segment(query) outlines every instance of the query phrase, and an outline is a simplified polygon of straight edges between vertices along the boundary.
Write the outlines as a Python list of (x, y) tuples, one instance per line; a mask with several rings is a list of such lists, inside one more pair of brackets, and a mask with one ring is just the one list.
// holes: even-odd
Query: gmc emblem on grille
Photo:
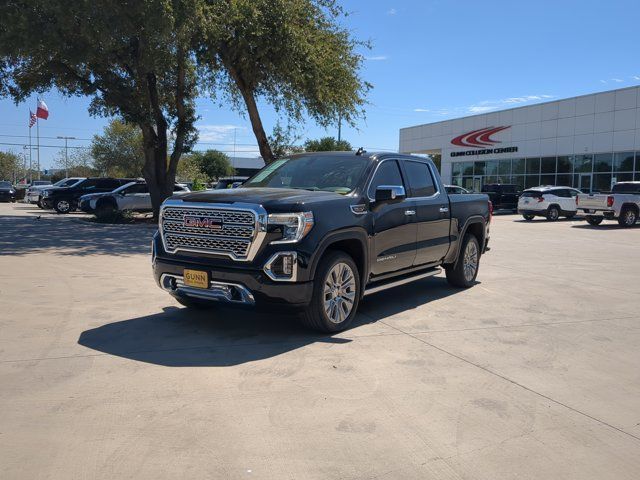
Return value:
[(214, 230), (219, 230), (223, 228), (223, 222), (221, 218), (210, 217), (190, 216), (184, 216), (183, 221), (183, 225), (186, 227), (193, 227), (204, 228)]

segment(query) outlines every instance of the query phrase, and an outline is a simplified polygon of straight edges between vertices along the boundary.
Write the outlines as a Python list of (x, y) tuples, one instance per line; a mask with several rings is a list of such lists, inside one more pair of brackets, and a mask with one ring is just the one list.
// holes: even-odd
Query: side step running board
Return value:
[(376, 293), (387, 289), (392, 288), (406, 284), (414, 281), (433, 276), (438, 275), (443, 270), (440, 268), (436, 268), (434, 269), (403, 277), (399, 279), (385, 283), (382, 283), (378, 285), (374, 285), (370, 287), (365, 289), (364, 296)]

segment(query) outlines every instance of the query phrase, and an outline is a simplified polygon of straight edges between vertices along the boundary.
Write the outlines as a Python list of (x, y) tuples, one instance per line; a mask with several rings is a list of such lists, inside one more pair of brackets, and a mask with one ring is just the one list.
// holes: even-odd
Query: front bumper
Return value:
[(86, 213), (91, 213), (95, 210), (94, 209), (91, 205), (91, 201), (89, 200), (81, 200), (79, 203), (78, 208), (82, 211)]
[(12, 202), (16, 200), (16, 198), (15, 193), (1, 192), (0, 193), (0, 201), (5, 202)]

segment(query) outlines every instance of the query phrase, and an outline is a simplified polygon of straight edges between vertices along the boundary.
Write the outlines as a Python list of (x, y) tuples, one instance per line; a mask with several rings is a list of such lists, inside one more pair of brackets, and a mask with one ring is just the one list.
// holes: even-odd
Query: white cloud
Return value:
[(616, 78), (612, 78), (611, 81), (618, 83), (622, 83), (625, 81), (622, 79)]
[(397, 10), (394, 8), (392, 8), (386, 12), (388, 16), (389, 15), (395, 15), (397, 14)]
[(601, 78), (600, 83), (605, 84), (607, 84), (607, 81), (602, 79)]
[(416, 108), (412, 111), (417, 112), (430, 112), (430, 110), (429, 109), (421, 108)]
[(640, 80), (640, 76), (636, 75), (635, 75), (631, 77), (633, 80)]
[(202, 142), (218, 142), (232, 138), (234, 130), (242, 131), (245, 128), (239, 126), (227, 124), (228, 125), (197, 125), (197, 127), (199, 134), (198, 140)]
[(375, 56), (364, 56), (365, 60), (372, 61), (384, 61), (388, 59), (388, 56), (384, 55), (379, 55)]
[(554, 95), (542, 94), (537, 95), (528, 95), (517, 97), (511, 97), (495, 100), (485, 100), (477, 103), (466, 108), (468, 113), (482, 113), (502, 108), (529, 102), (544, 100), (554, 98)]

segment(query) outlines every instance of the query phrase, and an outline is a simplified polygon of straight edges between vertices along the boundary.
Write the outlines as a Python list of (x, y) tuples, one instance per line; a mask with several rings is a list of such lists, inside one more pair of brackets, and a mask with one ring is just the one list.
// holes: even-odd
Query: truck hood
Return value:
[(270, 188), (235, 188), (237, 189), (211, 190), (175, 195), (171, 199), (189, 202), (218, 203), (226, 204), (245, 203), (262, 205), (265, 209), (282, 211), (287, 208), (295, 210), (299, 210), (305, 206), (309, 206), (316, 203), (334, 201), (342, 199), (349, 202), (346, 197), (338, 193), (322, 191), (313, 191), (298, 189)]

